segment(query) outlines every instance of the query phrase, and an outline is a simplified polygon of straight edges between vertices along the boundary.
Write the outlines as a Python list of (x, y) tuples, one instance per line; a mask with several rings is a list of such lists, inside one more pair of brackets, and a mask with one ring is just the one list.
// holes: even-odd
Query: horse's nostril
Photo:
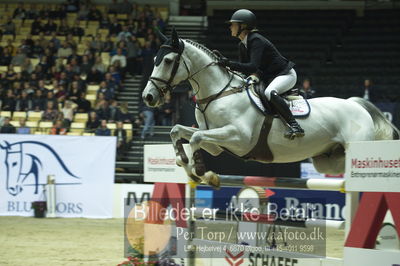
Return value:
[(146, 100), (149, 104), (150, 103), (153, 101), (153, 96), (151, 94), (147, 94), (146, 96)]

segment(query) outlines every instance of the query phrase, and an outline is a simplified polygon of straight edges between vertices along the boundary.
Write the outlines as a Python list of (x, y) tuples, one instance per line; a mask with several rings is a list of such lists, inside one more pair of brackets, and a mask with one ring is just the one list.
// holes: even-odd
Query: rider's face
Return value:
[(237, 33), (239, 29), (239, 23), (235, 22), (233, 22), (230, 24), (231, 36), (236, 37)]

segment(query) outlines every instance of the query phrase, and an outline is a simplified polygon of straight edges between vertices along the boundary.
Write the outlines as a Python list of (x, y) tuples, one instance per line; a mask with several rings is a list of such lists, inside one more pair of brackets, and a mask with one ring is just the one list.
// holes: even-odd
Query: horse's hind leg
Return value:
[(330, 152), (319, 155), (312, 158), (314, 167), (315, 167), (318, 172), (326, 174), (336, 175), (344, 173), (345, 169), (345, 154), (343, 146), (341, 144), (337, 144), (339, 145), (334, 146)]

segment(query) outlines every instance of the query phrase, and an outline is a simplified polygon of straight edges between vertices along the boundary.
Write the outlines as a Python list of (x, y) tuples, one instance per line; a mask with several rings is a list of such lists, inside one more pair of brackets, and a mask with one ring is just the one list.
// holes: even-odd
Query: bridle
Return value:
[[(170, 45), (163, 45), (159, 48), (165, 48), (170, 49), (178, 54), (178, 56), (174, 59), (173, 64), (172, 70), (170, 76), (168, 80), (163, 79), (156, 77), (151, 76), (149, 79), (150, 81), (160, 94), (160, 97), (162, 97), (167, 93), (172, 91), (174, 87), (178, 85), (178, 84), (173, 85), (171, 84), (176, 75), (178, 69), (180, 64), (181, 58), (182, 58), (183, 63), (188, 74), (187, 78), (181, 81), (186, 81), (192, 79), (198, 86), (199, 88), (199, 83), (192, 77), (194, 76), (200, 72), (213, 65), (217, 65), (217, 62), (212, 62), (202, 67), (201, 69), (190, 75), (190, 71), (188, 66), (182, 55), (184, 48), (184, 42), (180, 41), (181, 46), (180, 44), (179, 48), (174, 47)], [(156, 81), (163, 83), (165, 86), (162, 87), (157, 85)]]
[[(178, 53), (178, 56), (174, 59), (171, 74), (169, 79), (167, 80), (156, 77), (151, 76), (149, 79), (151, 83), (152, 83), (159, 93), (162, 98), (166, 93), (171, 92), (173, 88), (178, 84), (172, 85), (171, 83), (175, 77), (176, 74), (180, 64), (180, 62), (184, 48), (184, 42), (180, 41), (181, 46), (177, 50), (177, 48), (170, 45), (163, 45), (159, 48), (165, 48), (170, 49), (174, 52)], [(184, 64), (188, 74), (190, 73), (189, 69), (185, 60), (183, 59)], [(162, 87), (161, 87), (157, 85), (156, 81), (161, 82), (166, 85)]]

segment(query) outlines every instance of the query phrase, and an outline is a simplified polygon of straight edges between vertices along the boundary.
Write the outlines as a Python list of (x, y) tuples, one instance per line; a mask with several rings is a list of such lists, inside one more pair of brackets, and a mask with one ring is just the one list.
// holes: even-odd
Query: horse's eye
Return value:
[(167, 58), (165, 58), (165, 63), (167, 64), (171, 64), (173, 61), (171, 59)]

